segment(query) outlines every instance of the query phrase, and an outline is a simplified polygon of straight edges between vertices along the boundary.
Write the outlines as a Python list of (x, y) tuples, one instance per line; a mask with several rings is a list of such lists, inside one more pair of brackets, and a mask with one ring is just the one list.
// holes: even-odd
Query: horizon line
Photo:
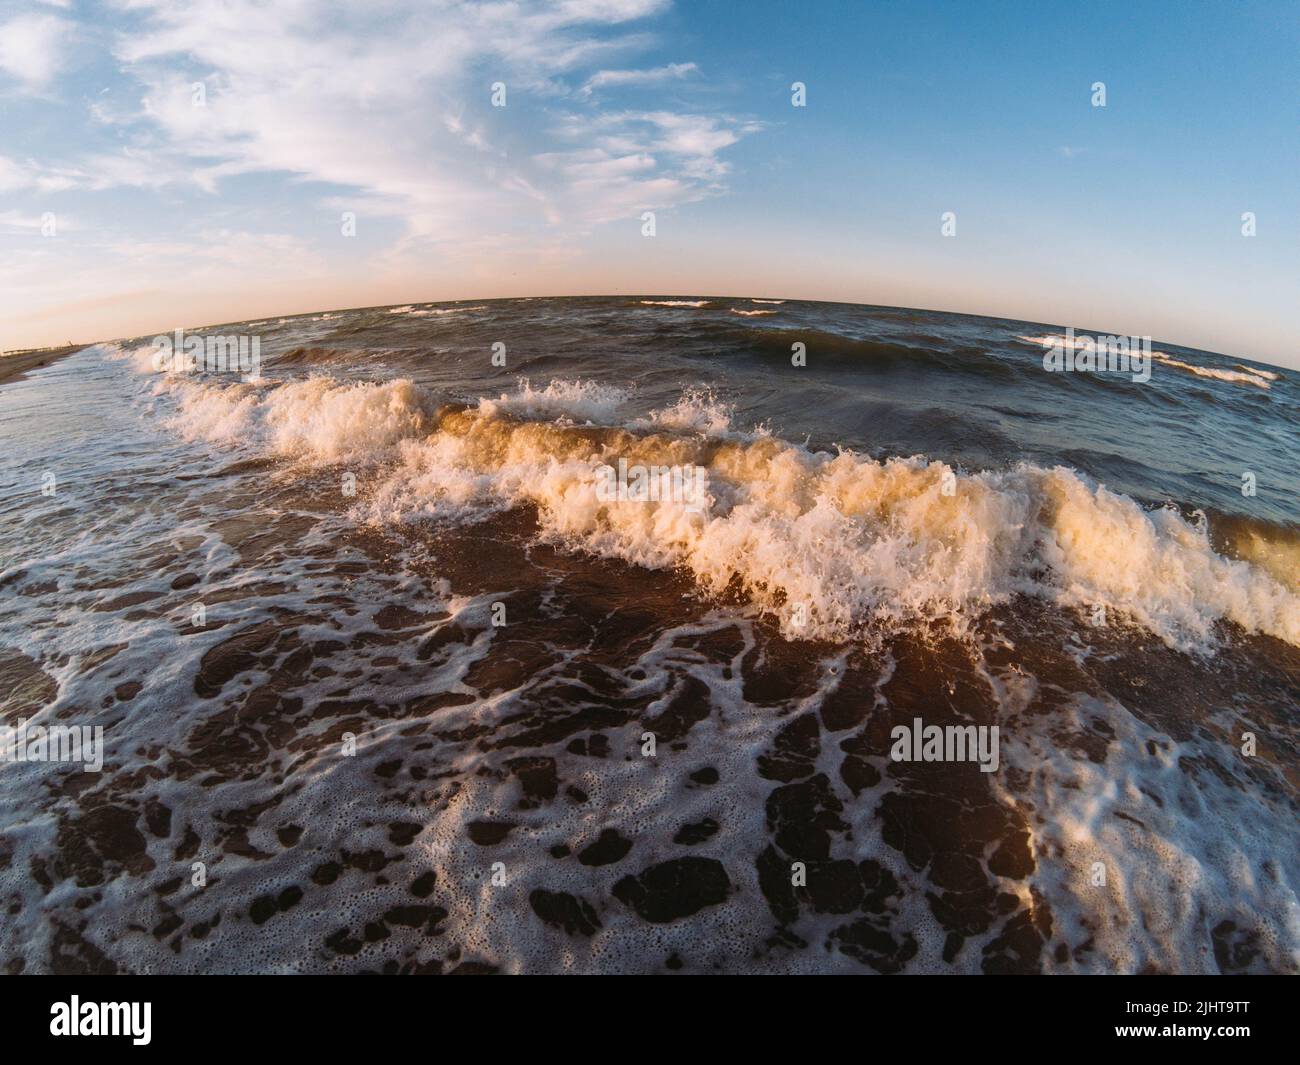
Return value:
[[(1063, 329), (1068, 328), (1095, 335), (1146, 336), (1154, 342), (1157, 337), (1145, 334), (1112, 333), (1066, 324), (1002, 315), (993, 315), (900, 304), (861, 303), (852, 301), (781, 296), (708, 295), (692, 292), (684, 293), (619, 292), (615, 293), (582, 293), (517, 296), (466, 297), (456, 299), (404, 301), (408, 303), (430, 305), (463, 303), (575, 299), (651, 298), (714, 300), (778, 300), (783, 303), (809, 303), (858, 308), (874, 308), (973, 318)], [(0, 352), (0, 358), (24, 353), (69, 348), (88, 348), (96, 345), (136, 340), (152, 336), (161, 336), (176, 330), (207, 331), (223, 326), (245, 324), (256, 319), (242, 318), (191, 326), (174, 326), (168, 330), (101, 338), (89, 341), (10, 349)], [(1275, 362), (1203, 348), (1172, 341), (1162, 341), (1165, 345), (1226, 359), (1237, 359), (1293, 372), (1291, 367)], [(320, 308), (279, 315), (284, 319), (301, 317), (314, 313), (349, 313), (403, 306), (403, 301), (386, 304), (372, 304), (347, 307)]]

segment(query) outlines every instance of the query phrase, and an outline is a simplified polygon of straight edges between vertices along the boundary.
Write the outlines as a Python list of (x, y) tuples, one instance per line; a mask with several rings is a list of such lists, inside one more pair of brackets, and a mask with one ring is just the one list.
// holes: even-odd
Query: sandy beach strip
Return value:
[(0, 356), (0, 384), (7, 383), (23, 379), (28, 372), (50, 364), (76, 351), (82, 350), (86, 345), (77, 344), (65, 347), (17, 351)]

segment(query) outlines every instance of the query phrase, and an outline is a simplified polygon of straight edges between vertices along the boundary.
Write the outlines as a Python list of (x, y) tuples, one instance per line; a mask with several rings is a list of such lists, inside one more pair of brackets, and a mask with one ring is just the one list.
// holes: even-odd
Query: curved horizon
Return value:
[[(75, 343), (45, 345), (41, 348), (85, 347), (101, 344), (165, 335), (175, 330), (207, 331), (230, 325), (246, 324), (264, 317), (289, 319), (316, 313), (345, 314), (405, 305), (433, 305), (472, 302), (501, 302), (536, 300), (625, 299), (659, 297), (668, 299), (772, 301), (786, 303), (814, 303), (859, 308), (874, 308), (997, 320), (1047, 328), (1074, 328), (1076, 332), (1094, 335), (1145, 336), (1116, 330), (1107, 330), (1009, 315), (980, 313), (932, 307), (807, 298), (767, 293), (760, 295), (692, 292), (636, 291), (632, 292), (597, 292), (511, 296), (468, 296), (451, 299), (407, 299), (394, 302), (344, 306), (320, 306), (301, 311), (268, 313), (199, 324), (175, 325), (159, 330), (146, 329), (139, 332)], [(1151, 341), (1225, 359), (1237, 359), (1286, 370), (1296, 369), (1285, 364), (1204, 348), (1152, 335)], [(42, 348), (13, 349), (13, 351), (38, 350)]]
[[(0, 351), (140, 333), (169, 316), (178, 321), (244, 321), (298, 307), (395, 305), (435, 292), (443, 300), (658, 291), (788, 292), (787, 298), (924, 309), (1037, 322), (1105, 322), (1122, 334), (1168, 338), (1182, 347), (1297, 369), (1299, 267), (1293, 255), (1300, 204), (1289, 94), (1300, 68), (1300, 30), (1284, 10), (1261, 3), (1199, 10), (1193, 20), (1175, 3), (1076, 11), (966, 10), (941, 3), (796, 12), (776, 2), (689, 7), (664, 0), (541, 0), (527, 5), (394, 3), (380, 20), (351, 19), (321, 0), (280, 12), (247, 0), (177, 6), (154, 0), (103, 11), (60, 0), (32, 11), (0, 4), (0, 98), (7, 115), (0, 151)], [(1046, 69), (1023, 63), (1025, 55), (1054, 55)]]

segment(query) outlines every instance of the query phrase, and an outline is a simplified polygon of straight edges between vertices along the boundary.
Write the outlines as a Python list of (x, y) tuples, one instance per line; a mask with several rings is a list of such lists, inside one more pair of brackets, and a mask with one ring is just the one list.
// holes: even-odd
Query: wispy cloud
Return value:
[(641, 87), (660, 85), (666, 82), (683, 79), (699, 70), (694, 62), (687, 62), (640, 70), (602, 70), (591, 76), (581, 88), (580, 93), (584, 96), (590, 96), (598, 90), (606, 88)]
[[(403, 219), (409, 239), (452, 240), (484, 235), (484, 224), (507, 216), (542, 226), (567, 221), (586, 226), (611, 219), (615, 211), (687, 202), (714, 191), (725, 168), (716, 155), (755, 126), (726, 117), (667, 113), (607, 116), (583, 102), (597, 86), (648, 85), (697, 72), (694, 62), (642, 70), (603, 69), (587, 77), (566, 108), (562, 83), (601, 58), (642, 47), (645, 39), (626, 25), (666, 9), (666, 0), (573, 0), (532, 5), (399, 2), (349, 15), (325, 0), (303, 0), (287, 8), (242, 0), (205, 1), (181, 6), (161, 0), (139, 0), (133, 6), (144, 14), (142, 28), (118, 42), (117, 55), (142, 88), (141, 110), (131, 120), (145, 123), (160, 135), (157, 167), (144, 169), (128, 158), (95, 170), (127, 184), (156, 185), (162, 179), (197, 183), (210, 191), (232, 175), (273, 171), (356, 190), (357, 202)], [(533, 119), (574, 144), (563, 166), (512, 118), (522, 103)], [(492, 108), (488, 88), (497, 81), (507, 86), (507, 107)], [(202, 106), (195, 105), (195, 82), (202, 82)]]
[(90, 175), (86, 172), (75, 168), (48, 166), (32, 160), (19, 161), (0, 155), (0, 192), (14, 192), (32, 190), (41, 193), (57, 192), (90, 184)]
[[(0, 212), (0, 233), (16, 234), (25, 234), (42, 230), (46, 223), (45, 217), (33, 215), (27, 215), (20, 211), (14, 210)], [(66, 231), (72, 227), (71, 220), (65, 216), (58, 220), (59, 227)]]
[(571, 115), (561, 133), (582, 145), (567, 151), (541, 153), (534, 158), (543, 168), (562, 177), (560, 184), (569, 195), (568, 217), (580, 216), (589, 223), (605, 222), (650, 208), (665, 208), (699, 200), (722, 191), (729, 166), (719, 155), (744, 135), (761, 129), (760, 124), (732, 117), (658, 111), (620, 111), (586, 119)]

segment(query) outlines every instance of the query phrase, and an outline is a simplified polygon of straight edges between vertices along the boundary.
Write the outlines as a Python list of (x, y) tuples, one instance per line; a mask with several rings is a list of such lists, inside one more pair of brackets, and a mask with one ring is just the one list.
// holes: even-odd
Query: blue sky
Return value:
[[(558, 0), (548, 3), (331, 3), (320, 0), (98, 3), (0, 3), (0, 347), (92, 339), (281, 313), (417, 300), (601, 292), (761, 295), (923, 306), (1134, 334), (1299, 367), (1297, 306), (1300, 302), (1299, 3), (667, 2), (663, 0)], [(791, 107), (792, 82), (807, 84), (807, 107)], [(656, 236), (641, 236), (643, 210), (656, 212)], [(941, 236), (943, 212), (956, 213), (956, 236)], [(506, 107), (491, 106), (492, 83), (506, 85)], [(1091, 106), (1095, 81), (1106, 83), (1106, 107)], [(1255, 213), (1256, 236), (1242, 236), (1242, 213)], [(356, 236), (343, 236), (343, 212), (356, 215)]]

